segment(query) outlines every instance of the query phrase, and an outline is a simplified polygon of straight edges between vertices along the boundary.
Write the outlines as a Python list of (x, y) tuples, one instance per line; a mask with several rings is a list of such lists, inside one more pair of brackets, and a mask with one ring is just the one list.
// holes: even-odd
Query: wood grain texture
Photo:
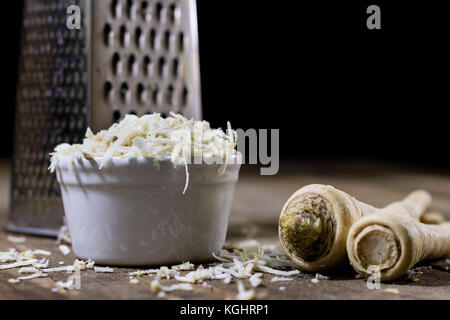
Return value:
[[(434, 199), (431, 209), (441, 212), (450, 220), (450, 175), (444, 173), (419, 171), (413, 168), (406, 168), (368, 163), (348, 163), (329, 164), (317, 163), (313, 164), (297, 163), (282, 164), (280, 173), (276, 176), (259, 176), (257, 168), (243, 168), (236, 190), (228, 233), (227, 241), (237, 241), (252, 237), (266, 244), (276, 244), (278, 253), (282, 253), (277, 234), (277, 221), (282, 206), (292, 193), (302, 186), (311, 183), (321, 183), (330, 184), (351, 194), (360, 200), (378, 206), (382, 206), (401, 198), (414, 189), (422, 188), (430, 191)], [(449, 263), (444, 259), (437, 261), (424, 263), (425, 266), (432, 265), (432, 269), (424, 270), (422, 276), (416, 281), (402, 279), (390, 284), (382, 284), (381, 290), (368, 290), (364, 280), (355, 278), (355, 272), (350, 268), (340, 271), (328, 280), (321, 280), (317, 284), (310, 282), (314, 275), (303, 273), (294, 277), (295, 281), (271, 283), (271, 275), (264, 275), (263, 285), (257, 288), (257, 292), (266, 299), (450, 299), (450, 280)], [(60, 290), (54, 294), (51, 290), (57, 281), (68, 279), (69, 273), (54, 273), (48, 278), (23, 281), (17, 284), (10, 284), (7, 279), (19, 276), (17, 269), (0, 272), (0, 299), (157, 299), (157, 295), (150, 293), (151, 276), (142, 277), (137, 285), (129, 284), (128, 273), (137, 269), (115, 268), (115, 274), (95, 273), (91, 270), (82, 272), (81, 290)], [(217, 281), (206, 281), (216, 289), (206, 289), (196, 284), (193, 292), (176, 292), (166, 297), (170, 299), (218, 299), (234, 297), (237, 291), (236, 282), (227, 285)], [(67, 264), (72, 264), (76, 257), (72, 254), (65, 256), (61, 254), (54, 239), (26, 236), (25, 248), (51, 250), (51, 266), (58, 266), (58, 261), (63, 261)], [(5, 250), (10, 247), (21, 247), (7, 241), (7, 233), (3, 231), (8, 197), (2, 194), (0, 207), (3, 212), (1, 216), (0, 250)], [(2, 164), (0, 172), (0, 189), (2, 193), (9, 188), (8, 165)], [(384, 288), (398, 288), (399, 294), (384, 292)], [(244, 284), (249, 288), (249, 283), (245, 279)], [(284, 291), (278, 290), (282, 286), (286, 287)], [(171, 284), (172, 280), (161, 283)]]

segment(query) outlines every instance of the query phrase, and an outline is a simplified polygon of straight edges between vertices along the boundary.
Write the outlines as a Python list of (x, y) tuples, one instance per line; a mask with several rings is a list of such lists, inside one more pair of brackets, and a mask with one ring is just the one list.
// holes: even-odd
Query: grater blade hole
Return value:
[(106, 81), (104, 85), (104, 97), (105, 99), (109, 99), (111, 95), (113, 88), (112, 83), (110, 81)]
[(150, 76), (152, 73), (152, 63), (151, 58), (147, 55), (145, 55), (143, 63), (144, 73), (146, 76)]
[(158, 2), (156, 5), (156, 18), (157, 22), (161, 23), (163, 19), (163, 6), (161, 2)]
[(167, 112), (161, 112), (160, 115), (162, 118), (166, 118), (169, 117), (169, 113)]
[(155, 29), (151, 29), (150, 34), (149, 41), (150, 39), (150, 46), (152, 50), (155, 50), (156, 46), (156, 31)]
[(142, 47), (143, 42), (143, 33), (141, 28), (139, 27), (137, 27), (135, 31), (135, 43), (137, 48)]
[(155, 86), (154, 90), (153, 88), (152, 96), (153, 104), (155, 105), (159, 105), (159, 97), (160, 95), (158, 86)]
[(151, 20), (151, 9), (147, 1), (141, 1), (141, 14), (143, 19), (148, 21)]
[(126, 7), (127, 15), (129, 19), (134, 20), (136, 17), (136, 6), (133, 0), (127, 0), (126, 3)]
[(121, 85), (120, 91), (120, 95), (122, 99), (124, 102), (128, 102), (128, 101), (130, 97), (129, 87), (127, 83), (125, 82), (124, 81)]
[(113, 35), (113, 31), (110, 24), (105, 24), (103, 35), (104, 39), (105, 46), (106, 44), (107, 46), (111, 44), (111, 39)]
[(170, 49), (170, 41), (171, 35), (170, 31), (166, 30), (164, 34), (164, 46), (165, 50), (169, 51)]
[(166, 60), (165, 57), (160, 57), (158, 61), (158, 73), (161, 78), (164, 76), (164, 72), (166, 64)]
[(171, 4), (169, 8), (169, 20), (171, 24), (177, 24), (178, 20), (179, 20), (180, 14), (179, 8), (174, 4)]
[(143, 103), (144, 102), (147, 100), (147, 94), (144, 85), (141, 83), (140, 82), (137, 86), (137, 94), (139, 102)]
[(172, 67), (172, 75), (175, 79), (176, 78), (178, 77), (179, 69), (179, 61), (176, 57), (174, 60), (173, 58)]
[(137, 72), (137, 62), (136, 58), (134, 54), (131, 54), (128, 60), (128, 70), (131, 75), (136, 74)]
[(172, 85), (169, 85), (166, 91), (165, 96), (165, 101), (168, 106), (172, 107), (173, 103), (173, 99), (174, 89)]
[(121, 4), (119, 0), (112, 0), (111, 5), (111, 13), (114, 18), (120, 18), (121, 16), (121, 11), (122, 9)]
[(120, 56), (117, 52), (113, 54), (112, 61), (112, 67), (114, 74), (119, 74), (121, 73), (122, 65), (121, 57)]
[(187, 105), (188, 95), (188, 90), (186, 86), (183, 88), (182, 95), (182, 105), (185, 106)]
[(125, 25), (122, 25), (120, 28), (120, 43), (122, 47), (126, 47), (129, 45), (130, 39), (129, 40), (130, 36), (129, 33)]
[(113, 120), (114, 122), (118, 122), (120, 120), (121, 116), (121, 112), (119, 110), (115, 110), (113, 113)]
[(181, 31), (178, 36), (178, 48), (180, 52), (183, 52), (184, 50), (185, 45), (184, 41), (185, 43), (184, 35)]

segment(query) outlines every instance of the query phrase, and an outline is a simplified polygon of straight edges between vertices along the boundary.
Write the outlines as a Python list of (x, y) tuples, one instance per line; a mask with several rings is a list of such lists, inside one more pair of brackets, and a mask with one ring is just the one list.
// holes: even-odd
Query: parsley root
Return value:
[(388, 215), (380, 213), (375, 213), (358, 220), (350, 229), (347, 241), (347, 250), (350, 261), (355, 270), (365, 276), (369, 276), (367, 270), (370, 265), (380, 266), (381, 281), (390, 281), (399, 278), (417, 263), (424, 260), (435, 259), (450, 254), (450, 222), (445, 222), (435, 225), (422, 223), (405, 214), (395, 213)]
[(288, 200), (282, 210), (279, 221), (279, 235), (281, 244), (287, 254), (300, 269), (313, 272), (327, 271), (342, 265), (348, 260), (346, 249), (347, 234), (353, 223), (366, 215), (375, 213), (386, 214), (393, 212), (398, 212), (419, 219), (431, 201), (430, 195), (425, 191), (420, 190), (412, 193), (401, 202), (395, 202), (382, 209), (376, 208), (357, 200), (351, 196), (331, 186), (314, 184), (304, 187), (296, 191)]

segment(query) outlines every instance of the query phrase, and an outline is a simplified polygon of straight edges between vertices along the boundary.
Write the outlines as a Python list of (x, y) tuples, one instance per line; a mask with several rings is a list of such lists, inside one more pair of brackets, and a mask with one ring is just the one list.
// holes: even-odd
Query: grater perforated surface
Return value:
[[(201, 118), (199, 69), (195, 1), (185, 0), (138, 1), (134, 0), (25, 0), (16, 109), (11, 205), (9, 230), (51, 235), (56, 234), (63, 221), (63, 208), (55, 175), (48, 172), (49, 154), (59, 142), (81, 143), (88, 125), (96, 131), (108, 127), (127, 113), (143, 114), (154, 112), (167, 113), (172, 110), (197, 119)], [(67, 7), (73, 4), (80, 5), (82, 16), (80, 30), (69, 30), (66, 25)]]
[[(93, 102), (96, 107), (93, 116), (93, 128), (104, 128), (109, 120), (118, 121), (125, 113), (133, 113), (139, 115), (155, 112), (166, 114), (170, 111), (180, 112), (189, 116), (201, 117), (199, 95), (198, 56), (192, 45), (196, 46), (196, 32), (189, 32), (195, 11), (191, 7), (195, 1), (177, 0), (149, 1), (123, 0), (93, 1), (93, 33), (96, 40), (92, 55), (94, 68), (93, 73)], [(110, 114), (110, 119), (103, 115)]]

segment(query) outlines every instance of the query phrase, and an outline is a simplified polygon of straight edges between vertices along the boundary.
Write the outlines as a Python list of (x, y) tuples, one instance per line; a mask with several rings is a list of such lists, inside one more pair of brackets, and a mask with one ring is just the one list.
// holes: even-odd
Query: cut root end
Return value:
[(360, 264), (360, 268), (367, 270), (369, 266), (379, 266), (381, 271), (391, 268), (396, 264), (400, 256), (401, 250), (400, 244), (398, 238), (389, 228), (379, 225), (371, 225), (361, 230), (353, 242), (353, 252), (356, 253), (356, 262)]

